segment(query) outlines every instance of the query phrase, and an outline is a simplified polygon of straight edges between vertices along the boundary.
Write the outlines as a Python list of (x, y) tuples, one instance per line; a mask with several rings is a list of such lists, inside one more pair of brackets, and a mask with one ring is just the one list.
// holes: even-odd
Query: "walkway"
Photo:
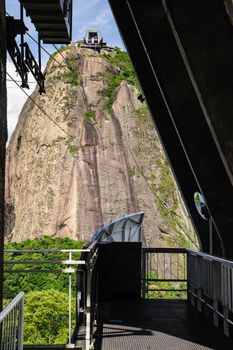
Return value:
[(103, 305), (101, 313), (102, 322), (100, 322), (96, 346), (96, 350), (157, 350), (229, 350), (233, 350), (233, 342), (227, 338), (215, 327), (185, 301), (161, 300), (144, 300), (130, 301), (126, 300), (124, 303), (116, 301), (110, 305), (108, 304)]

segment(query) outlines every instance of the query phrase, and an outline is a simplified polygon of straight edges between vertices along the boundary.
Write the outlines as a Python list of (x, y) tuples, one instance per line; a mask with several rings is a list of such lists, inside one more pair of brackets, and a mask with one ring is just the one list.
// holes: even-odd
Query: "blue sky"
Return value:
[[(107, 0), (73, 0), (73, 36), (72, 40), (75, 41), (82, 39), (85, 33), (88, 28), (101, 30), (104, 40), (110, 45), (117, 46), (123, 49), (125, 48), (121, 39)], [(13, 132), (21, 109), (26, 99), (26, 95), (12, 82), (8, 82), (8, 128), (9, 136)], [(6, 0), (6, 9), (9, 15), (19, 18), (19, 13), (20, 9), (18, 0)], [(25, 23), (29, 30), (30, 35), (37, 39), (37, 34), (34, 29), (34, 27), (29, 18), (25, 17)], [(27, 41), (35, 57), (37, 57), (37, 47), (29, 37), (25, 35), (25, 41)], [(17, 78), (13, 64), (12, 64), (8, 58), (8, 72), (15, 78)], [(48, 59), (48, 55), (42, 51), (42, 63), (44, 68)], [(47, 51), (53, 53), (55, 50), (53, 46), (43, 44)], [(31, 93), (35, 86), (32, 82), (30, 90), (25, 90), (29, 93)], [(30, 76), (30, 81), (34, 80)]]

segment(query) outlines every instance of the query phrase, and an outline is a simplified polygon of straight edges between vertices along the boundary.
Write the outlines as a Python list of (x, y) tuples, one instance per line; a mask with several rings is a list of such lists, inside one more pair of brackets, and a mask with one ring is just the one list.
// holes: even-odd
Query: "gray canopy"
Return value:
[(141, 242), (141, 226), (144, 215), (143, 211), (138, 213), (134, 213), (117, 219), (109, 223), (101, 225), (94, 234), (91, 241), (104, 242)]

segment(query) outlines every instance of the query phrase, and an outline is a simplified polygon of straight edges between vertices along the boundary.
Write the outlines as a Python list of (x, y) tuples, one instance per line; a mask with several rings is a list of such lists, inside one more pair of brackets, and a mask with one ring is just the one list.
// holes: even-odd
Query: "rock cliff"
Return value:
[(96, 228), (102, 223), (131, 212), (145, 211), (144, 228), (144, 243), (148, 246), (162, 246), (165, 242), (173, 245), (188, 246), (196, 244), (195, 235), (170, 171), (163, 151), (145, 103), (137, 99), (140, 93), (127, 55), (117, 49), (114, 53), (98, 52), (76, 46), (67, 46), (61, 54), (54, 54), (54, 60), (50, 60), (46, 69), (46, 94), (40, 96), (36, 90), (25, 104), (19, 117), (18, 124), (10, 142), (7, 153), (6, 198), (6, 240), (20, 241), (28, 238), (32, 239), (45, 234), (53, 236), (67, 236), (74, 239), (88, 240)]

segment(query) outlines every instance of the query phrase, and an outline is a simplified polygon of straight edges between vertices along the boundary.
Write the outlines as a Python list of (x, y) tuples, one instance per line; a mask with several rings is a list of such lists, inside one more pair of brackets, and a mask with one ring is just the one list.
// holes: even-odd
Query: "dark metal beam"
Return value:
[[(31, 1), (25, 0), (19, 0), (24, 7), (28, 16), (30, 16), (31, 20), (39, 34), (41, 38), (45, 42), (49, 42), (47, 35), (47, 31), (52, 37), (52, 42), (59, 43), (68, 43), (71, 41), (72, 25), (72, 0), (53, 0), (47, 1), (35, 0)], [(52, 35), (57, 32), (61, 32), (59, 36)]]
[[(171, 1), (159, 0), (153, 2), (145, 0), (123, 1), (109, 0), (137, 73), (149, 105), (156, 125), (169, 158), (175, 175), (202, 243), (202, 248), (206, 251), (207, 244), (206, 240), (208, 229), (203, 230), (204, 224), (198, 219), (192, 202), (194, 189), (199, 190), (204, 194), (211, 214), (214, 220), (216, 230), (219, 234), (220, 241), (215, 234), (214, 241), (215, 245), (214, 254), (222, 252), (220, 240), (224, 243), (227, 257), (233, 257), (233, 252), (231, 248), (233, 243), (232, 233), (233, 221), (232, 213), (233, 203), (233, 194), (229, 166), (221, 146), (221, 138), (214, 134), (208, 115), (212, 114), (213, 125), (217, 119), (222, 121), (222, 138), (226, 137), (229, 142), (228, 130), (233, 123), (228, 116), (233, 110), (230, 85), (232, 81), (226, 73), (232, 74), (233, 51), (233, 42), (232, 29), (222, 1), (218, 0), (196, 1), (191, 3), (185, 0), (180, 0), (175, 3)], [(190, 72), (189, 60), (192, 61), (198, 79), (193, 81), (193, 76)], [(224, 91), (228, 105), (223, 100), (225, 96), (219, 96), (218, 84), (223, 87), (225, 79), (225, 86)], [(199, 86), (205, 87), (205, 96), (209, 99), (202, 99), (198, 91)], [(179, 34), (183, 37), (188, 48), (188, 53), (179, 42)], [(207, 57), (212, 70), (216, 70), (212, 77), (208, 68)], [(213, 58), (214, 62), (210, 62), (212, 53), (219, 50), (221, 54), (216, 54)], [(202, 50), (203, 57), (198, 57), (199, 43)], [(179, 25), (179, 33), (174, 28), (173, 21)], [(221, 118), (221, 106), (225, 106), (222, 112), (228, 115)], [(198, 21), (192, 22), (192, 16), (197, 17)], [(168, 12), (171, 3), (172, 14)], [(188, 45), (190, 39), (195, 45)], [(208, 48), (208, 38), (212, 40)], [(218, 36), (218, 40), (214, 41), (214, 36)], [(213, 50), (213, 44), (219, 45)], [(210, 82), (215, 83), (214, 89)], [(207, 94), (208, 88), (212, 95)], [(200, 81), (204, 76), (206, 81)], [(205, 66), (201, 63), (204, 58)], [(183, 58), (188, 55), (187, 61)], [(216, 113), (218, 118), (213, 119)], [(205, 36), (204, 46), (202, 40)], [(228, 141), (228, 146), (233, 151)], [(186, 19), (186, 13), (190, 16)], [(199, 27), (199, 38), (197, 32)]]
[[(200, 218), (196, 210), (193, 199), (194, 192), (200, 190), (199, 185), (193, 173), (181, 142), (177, 133), (176, 127), (172, 120), (172, 115), (160, 84), (149, 52), (137, 22), (127, 1), (123, 0), (109, 0), (110, 4), (129, 53), (148, 103), (150, 109), (157, 129), (165, 149), (173, 171), (187, 207), (192, 219), (200, 240), (202, 250), (208, 252), (209, 248), (208, 235), (208, 224)], [(215, 249), (215, 253), (219, 254), (223, 254), (220, 241), (216, 232), (214, 238), (216, 244)], [(160, 0), (152, 3), (157, 3), (159, 6), (154, 14), (153, 22), (163, 11)], [(154, 37), (155, 31), (153, 27), (151, 29), (151, 44), (155, 49), (157, 44)], [(143, 15), (145, 11), (146, 3), (144, 8), (140, 9), (141, 12), (137, 14), (144, 20)], [(163, 31), (164, 24), (160, 22), (160, 29), (158, 35)], [(159, 40), (161, 42), (166, 39), (161, 36)], [(158, 55), (159, 51), (155, 50)], [(152, 2), (147, 2), (148, 5)], [(168, 50), (167, 55), (170, 54)]]
[(6, 99), (6, 32), (5, 9), (5, 1), (3, 0), (0, 3), (0, 31), (1, 35), (0, 46), (0, 312), (2, 309), (3, 283), (3, 260), (4, 238), (4, 204), (5, 170), (5, 154), (7, 135), (7, 121), (6, 108), (7, 104)]

